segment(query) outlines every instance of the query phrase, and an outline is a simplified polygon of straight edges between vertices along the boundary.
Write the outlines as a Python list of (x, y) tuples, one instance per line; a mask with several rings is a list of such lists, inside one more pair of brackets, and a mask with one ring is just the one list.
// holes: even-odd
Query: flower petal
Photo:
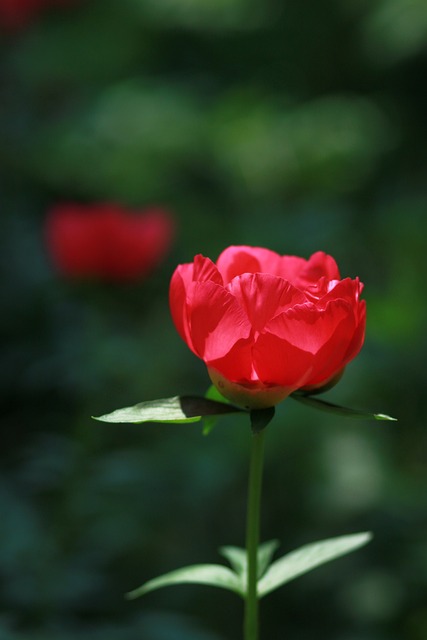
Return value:
[(327, 341), (315, 354), (313, 371), (306, 385), (317, 385), (321, 383), (325, 383), (337, 374), (351, 359), (346, 357), (353, 339), (355, 328), (354, 318), (350, 314), (340, 321)]
[(195, 256), (194, 261), (193, 280), (198, 282), (211, 281), (217, 284), (222, 285), (223, 281), (221, 274), (219, 272), (217, 267), (210, 259), (199, 254)]
[[(92, 276), (97, 274), (102, 267), (102, 247), (104, 243), (104, 237), (102, 223), (102, 213), (93, 208), (91, 215), (85, 215), (75, 203), (63, 203), (52, 208), (47, 218), (46, 225), (46, 238), (52, 258), (55, 264), (64, 274), (74, 276)], [(98, 241), (100, 235), (103, 242)]]
[(300, 274), (300, 282), (304, 281), (308, 284), (314, 284), (324, 276), (327, 280), (340, 280), (340, 273), (337, 265), (334, 259), (329, 255), (323, 252), (318, 251), (309, 258)]
[(226, 355), (221, 358), (207, 362), (208, 366), (214, 369), (227, 379), (233, 382), (244, 384), (253, 381), (252, 345), (252, 341), (249, 336), (248, 338), (238, 340)]
[[(272, 320), (267, 327), (268, 331), (272, 333), (282, 340), (305, 352), (312, 354), (312, 371), (302, 386), (318, 384), (331, 378), (349, 362), (352, 351), (351, 347), (353, 343), (357, 325), (353, 307), (349, 302), (339, 299), (329, 301), (325, 309), (320, 309), (311, 303), (296, 306)], [(362, 332), (357, 340), (357, 347), (361, 347)]]
[(262, 331), (267, 323), (277, 315), (288, 309), (296, 304), (303, 304), (306, 300), (304, 294), (297, 290), (288, 282), (279, 277), (264, 273), (258, 273), (254, 274), (246, 274), (237, 277), (232, 280), (227, 287), (245, 311), (254, 330), (257, 331)]
[(190, 327), (190, 309), (192, 309), (195, 281), (211, 281), (218, 284), (222, 284), (222, 278), (216, 266), (210, 259), (199, 254), (194, 257), (194, 262), (182, 264), (177, 267), (172, 275), (169, 292), (169, 301), (172, 318), (179, 334), (191, 349), (196, 353), (191, 336)]
[(172, 319), (178, 332), (181, 337), (187, 344), (193, 352), (196, 352), (191, 339), (189, 317), (189, 294), (192, 289), (193, 279), (193, 263), (186, 263), (178, 266), (175, 270), (172, 276), (169, 291), (169, 302)]
[(299, 304), (279, 315), (266, 325), (267, 331), (283, 339), (297, 347), (315, 355), (324, 344), (328, 342), (342, 320), (349, 320), (349, 336), (348, 345), (354, 332), (355, 326), (355, 320), (352, 306), (346, 301), (339, 299), (328, 302), (326, 309), (319, 309), (313, 303)]
[(281, 258), (278, 254), (270, 250), (263, 248), (242, 245), (240, 246), (233, 246), (229, 247), (222, 252), (218, 258), (217, 263), (218, 269), (224, 279), (224, 284), (228, 283), (234, 278), (245, 273), (255, 273), (262, 272), (274, 275), (279, 275)]
[(363, 287), (358, 278), (354, 279), (347, 278), (340, 281), (333, 281), (329, 283), (328, 291), (315, 303), (318, 308), (325, 308), (330, 301), (340, 299), (346, 300), (356, 308), (358, 303), (360, 294), (362, 291)]
[(83, 205), (76, 203), (64, 203), (55, 206), (51, 209), (46, 221), (46, 240), (53, 259), (59, 269), (67, 276), (103, 279), (117, 282), (133, 280), (143, 276), (163, 258), (172, 240), (174, 226), (172, 217), (163, 209), (155, 209), (131, 213), (126, 209), (114, 203), (99, 203), (91, 205)]
[[(120, 260), (125, 266), (128, 260), (127, 266), (123, 268), (123, 273), (129, 277), (143, 274), (149, 271), (161, 261), (167, 252), (171, 244), (174, 232), (174, 223), (170, 214), (161, 209), (150, 209), (139, 215), (127, 216), (127, 220), (123, 220), (122, 225), (127, 229), (126, 246), (120, 256)], [(116, 269), (119, 261), (117, 260)]]
[(315, 288), (317, 289), (319, 285), (319, 281), (325, 280), (327, 281), (340, 279), (339, 271), (335, 261), (332, 257), (322, 252), (316, 252), (307, 260), (300, 257), (292, 256), (285, 256), (281, 257), (281, 263), (278, 275), (288, 280), (296, 287), (303, 290)]
[(304, 385), (311, 375), (313, 367), (313, 355), (310, 353), (291, 344), (284, 339), (270, 333), (266, 333), (259, 336), (252, 350), (254, 363), (254, 368), (259, 378), (266, 384), (287, 387), (290, 393)]
[(365, 336), (366, 322), (366, 304), (365, 300), (361, 300), (358, 304), (357, 321), (357, 327), (353, 336), (353, 338), (345, 355), (344, 359), (346, 363), (350, 362), (359, 352), (363, 345)]
[(192, 294), (190, 314), (190, 332), (195, 351), (205, 362), (210, 362), (226, 355), (238, 340), (248, 338), (251, 332), (251, 326), (246, 314), (232, 294), (222, 287), (212, 282), (194, 283), (194, 288)]

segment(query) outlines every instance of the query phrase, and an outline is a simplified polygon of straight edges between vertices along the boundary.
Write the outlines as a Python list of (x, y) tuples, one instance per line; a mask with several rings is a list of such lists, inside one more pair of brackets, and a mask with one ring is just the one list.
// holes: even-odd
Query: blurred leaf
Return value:
[(204, 417), (203, 422), (203, 432), (202, 430), (203, 435), (207, 436), (212, 430), (215, 426), (217, 421), (217, 417), (208, 416), (210, 417)]
[(370, 533), (362, 533), (334, 538), (306, 545), (297, 550), (292, 552), (281, 558), (272, 564), (260, 580), (258, 584), (258, 593), (261, 598), (286, 583), (329, 561), (355, 550), (369, 542), (372, 537)]
[(258, 578), (261, 578), (267, 570), (270, 565), (272, 559), (275, 552), (279, 546), (279, 540), (272, 540), (260, 545), (258, 552)]
[(219, 415), (243, 411), (235, 407), (201, 397), (185, 396), (176, 396), (171, 398), (142, 402), (130, 407), (126, 407), (98, 417), (93, 416), (94, 419), (105, 422), (114, 423), (132, 423), (153, 422), (176, 423), (184, 423), (197, 422), (205, 415)]
[(242, 595), (241, 585), (238, 576), (228, 568), (221, 565), (207, 564), (202, 565), (194, 565), (173, 571), (157, 578), (152, 579), (140, 587), (126, 594), (128, 599), (134, 599), (154, 590), (168, 586), (183, 584), (202, 584), (226, 589), (236, 593)]
[(57, 19), (42, 21), (19, 42), (14, 54), (14, 63), (19, 76), (30, 85), (38, 87), (59, 84), (64, 87), (111, 80), (121, 75), (138, 56), (145, 53), (147, 48), (147, 39), (141, 38), (140, 32), (131, 12), (125, 10), (125, 3), (105, 2), (92, 2), (82, 2), (80, 7), (70, 7), (62, 17), (57, 13)]
[(246, 574), (247, 560), (247, 554), (245, 549), (239, 547), (228, 545), (229, 546), (224, 546), (219, 549), (220, 554), (228, 560), (232, 567), (235, 573), (239, 576), (243, 576)]
[(168, 187), (176, 194), (176, 182), (200, 154), (201, 127), (200, 110), (193, 96), (185, 87), (168, 86), (155, 86), (151, 83), (131, 80), (113, 84), (97, 94), (93, 102), (87, 102), (71, 116), (58, 120), (42, 129), (34, 140), (29, 159), (31, 169), (50, 184), (64, 187), (77, 185), (83, 193), (97, 194), (101, 191), (108, 198), (138, 201), (142, 199), (164, 200)]
[(371, 100), (337, 95), (328, 96), (296, 105), (279, 106), (274, 101), (258, 100), (252, 96), (233, 94), (223, 101), (214, 115), (212, 145), (219, 165), (224, 167), (230, 179), (245, 189), (258, 194), (299, 189), (321, 192), (345, 193), (361, 186), (373, 171), (383, 154), (395, 144), (395, 135), (385, 115)]
[[(232, 546), (225, 546), (220, 548), (220, 552), (232, 565), (233, 571), (221, 565), (208, 564), (204, 565), (194, 565), (173, 571), (157, 578), (152, 579), (140, 587), (127, 594), (128, 599), (134, 599), (159, 588), (181, 584), (203, 584), (227, 589), (243, 596), (246, 590), (247, 572), (247, 555), (245, 549)], [(278, 541), (274, 540), (260, 545), (258, 551), (258, 577), (262, 577), (266, 571), (273, 555), (278, 546)]]
[(352, 409), (340, 406), (330, 402), (301, 393), (295, 392), (290, 397), (297, 401), (317, 409), (338, 415), (340, 415), (351, 418), (360, 419), (372, 419), (382, 421), (397, 421), (397, 419), (382, 413), (371, 413)]
[(363, 33), (365, 42), (365, 46), (375, 65), (379, 63), (393, 64), (412, 55), (414, 55), (427, 48), (427, 5), (425, 0), (383, 0), (374, 7), (366, 19)]
[[(245, 549), (233, 546), (224, 546), (220, 548), (220, 552), (230, 563), (233, 569), (242, 579), (242, 583), (246, 588), (247, 564), (247, 553)], [(272, 540), (260, 545), (258, 549), (258, 579), (263, 576), (271, 562), (274, 553), (280, 544), (277, 540)]]

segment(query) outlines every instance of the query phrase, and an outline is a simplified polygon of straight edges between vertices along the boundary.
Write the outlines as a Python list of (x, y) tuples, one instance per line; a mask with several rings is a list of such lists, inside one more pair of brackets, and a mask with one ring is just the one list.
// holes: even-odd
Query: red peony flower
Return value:
[(173, 274), (170, 287), (170, 304), (173, 320), (180, 335), (194, 353), (206, 363), (212, 381), (222, 395), (237, 404), (249, 409), (273, 406), (297, 389), (314, 390), (331, 385), (340, 375), (347, 363), (357, 355), (364, 341), (366, 310), (365, 301), (359, 299), (363, 286), (358, 279), (342, 279), (334, 258), (318, 251), (307, 260), (292, 256), (281, 256), (267, 249), (244, 246), (231, 246), (221, 253), (216, 264), (199, 254), (192, 263), (179, 265)]
[(71, 277), (92, 278), (114, 281), (123, 281), (132, 280), (142, 277), (162, 260), (171, 244), (174, 228), (172, 217), (166, 211), (159, 209), (152, 209), (132, 214), (119, 205), (109, 204), (86, 205), (74, 204), (61, 204), (53, 208), (48, 215), (46, 226), (46, 234), (48, 249), (57, 268), (66, 275)]

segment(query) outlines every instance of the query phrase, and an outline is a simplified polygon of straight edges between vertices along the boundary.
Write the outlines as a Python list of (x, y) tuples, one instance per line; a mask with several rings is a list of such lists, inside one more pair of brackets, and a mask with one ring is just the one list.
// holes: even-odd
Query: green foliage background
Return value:
[[(321, 248), (335, 256), (344, 275), (361, 276), (368, 305), (368, 327), (365, 348), (328, 399), (357, 408), (388, 413), (399, 418), (397, 423), (358, 423), (318, 413), (288, 400), (281, 405), (268, 433), (263, 515), (263, 539), (280, 538), (281, 553), (316, 539), (371, 529), (376, 537), (368, 547), (285, 586), (262, 603), (263, 639), (425, 640), (427, 633), (427, 435), (425, 426), (427, 167), (426, 136), (427, 6), (424, 0), (156, 0), (81, 0), (68, 8), (46, 11), (24, 30), (0, 34), (0, 228), (3, 312), (0, 381), (3, 412), (0, 499), (1, 640), (233, 640), (240, 638), (242, 604), (229, 593), (201, 587), (173, 587), (130, 603), (122, 595), (153, 576), (189, 563), (218, 562), (217, 546), (243, 543), (249, 428), (244, 418), (223, 418), (207, 439), (198, 425), (105, 426), (89, 418), (143, 400), (183, 393), (204, 393), (209, 383), (204, 367), (183, 344), (171, 324), (167, 299), (168, 281), (175, 266), (200, 252), (214, 258), (229, 244), (253, 244), (304, 257)], [(64, 281), (51, 267), (44, 243), (43, 224), (49, 206), (65, 200), (88, 202), (114, 200), (136, 208), (160, 203), (174, 212), (179, 233), (168, 259), (148, 281), (122, 287)]]

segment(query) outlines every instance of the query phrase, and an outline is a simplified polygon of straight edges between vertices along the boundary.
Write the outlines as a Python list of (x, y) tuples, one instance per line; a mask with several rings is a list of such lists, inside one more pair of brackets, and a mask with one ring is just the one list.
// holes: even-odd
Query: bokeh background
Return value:
[[(280, 538), (281, 553), (316, 539), (371, 529), (376, 536), (371, 544), (280, 589), (262, 602), (262, 637), (271, 640), (424, 640), (427, 636), (427, 434), (425, 425), (427, 169), (427, 5), (424, 0), (74, 0), (58, 2), (0, 0), (0, 259), (2, 266), (2, 341), (0, 378), (2, 411), (0, 508), (1, 640), (235, 640), (241, 637), (242, 603), (230, 593), (206, 587), (172, 587), (129, 603), (123, 594), (154, 576), (186, 564), (220, 561), (216, 548), (223, 544), (243, 545), (249, 430), (247, 420), (223, 418), (207, 438), (199, 425), (104, 425), (89, 418), (135, 402), (182, 393), (204, 393), (209, 383), (205, 369), (180, 340), (170, 320), (167, 297), (169, 278), (175, 266), (200, 252), (214, 259), (229, 244), (252, 244), (306, 257), (320, 248), (336, 257), (343, 275), (361, 276), (369, 309), (364, 350), (327, 398), (357, 408), (388, 413), (400, 419), (397, 423), (354, 422), (316, 412), (289, 400), (280, 405), (267, 437), (262, 539)], [(130, 208), (165, 207), (175, 215), (176, 238), (165, 260), (147, 278), (124, 284), (69, 279), (55, 269), (45, 240), (45, 219), (52, 206), (69, 201), (82, 203), (115, 202)]]

